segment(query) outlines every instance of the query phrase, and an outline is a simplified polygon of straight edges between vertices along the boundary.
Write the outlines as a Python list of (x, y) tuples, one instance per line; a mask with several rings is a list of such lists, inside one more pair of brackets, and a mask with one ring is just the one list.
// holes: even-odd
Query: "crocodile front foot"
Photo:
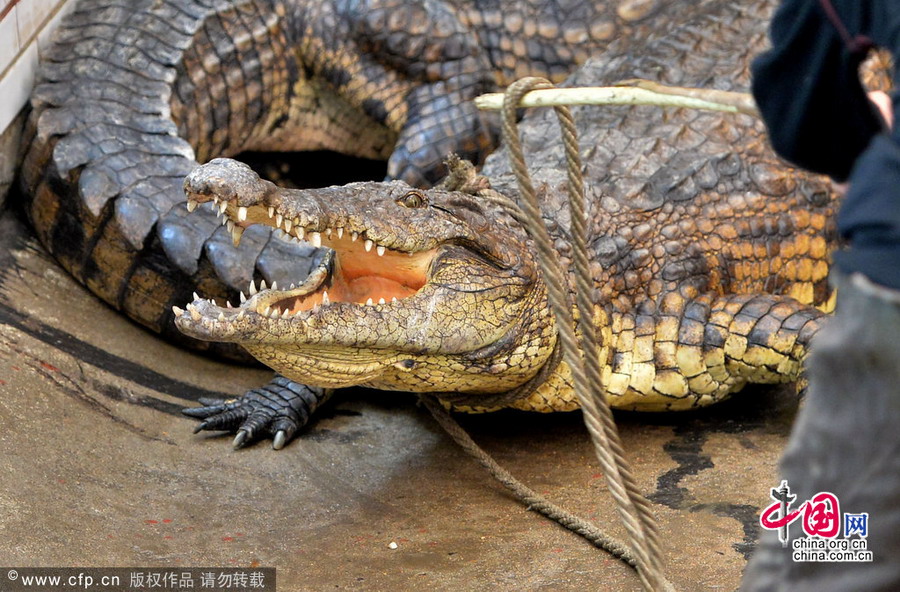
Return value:
[(330, 397), (330, 390), (303, 385), (281, 376), (276, 376), (269, 384), (247, 392), (242, 397), (227, 400), (223, 399), (200, 398), (201, 407), (183, 409), (181, 413), (203, 421), (195, 428), (194, 433), (205, 430), (237, 431), (232, 445), (237, 449), (267, 434), (273, 438), (273, 448), (279, 450), (305, 425), (316, 408)]

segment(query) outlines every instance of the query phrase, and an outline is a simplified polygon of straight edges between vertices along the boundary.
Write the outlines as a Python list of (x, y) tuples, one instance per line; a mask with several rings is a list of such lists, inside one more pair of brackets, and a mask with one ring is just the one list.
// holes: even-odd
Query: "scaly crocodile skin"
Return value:
[[(829, 253), (837, 241), (833, 220), (837, 198), (828, 181), (791, 168), (770, 153), (761, 123), (749, 117), (648, 107), (576, 108), (589, 197), (592, 201), (594, 272), (599, 326), (607, 327), (607, 389), (615, 406), (639, 409), (646, 404), (636, 394), (659, 396), (665, 407), (679, 408), (713, 401), (722, 390), (737, 390), (745, 382), (774, 382), (799, 370), (789, 349), (807, 341), (819, 322), (797, 302), (829, 310), (834, 305), (827, 281)], [(628, 78), (646, 78), (672, 85), (744, 91), (749, 87), (748, 61), (764, 46), (769, 5), (716, 3), (685, 9), (686, 25), (639, 40), (618, 39), (602, 54), (590, 60), (567, 84), (600, 85)], [(522, 139), (535, 184), (546, 184), (545, 212), (563, 258), (568, 260), (567, 221), (556, 212), (564, 211), (565, 164), (555, 116), (549, 110), (535, 113), (522, 125)], [(505, 151), (488, 158), (484, 171), (496, 188), (509, 194), (516, 189)], [(520, 406), (559, 407), (558, 393), (568, 390), (557, 385)], [(794, 346), (790, 333), (802, 337)]]

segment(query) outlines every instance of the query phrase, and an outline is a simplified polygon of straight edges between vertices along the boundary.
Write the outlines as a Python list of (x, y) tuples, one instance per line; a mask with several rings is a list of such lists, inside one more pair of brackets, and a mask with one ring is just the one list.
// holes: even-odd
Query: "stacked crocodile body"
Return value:
[[(449, 151), (480, 161), (496, 143), (495, 122), (473, 109), (469, 99), (528, 73), (559, 79), (594, 53), (576, 82), (602, 84), (637, 76), (685, 86), (746, 90), (749, 57), (762, 46), (770, 2), (739, 8), (728, 2), (442, 2), (193, 2), (168, 0), (123, 6), (83, 1), (48, 54), (34, 95), (22, 178), (29, 214), (44, 245), (89, 289), (142, 324), (179, 340), (173, 322), (197, 344), (235, 342), (285, 376), (235, 402), (216, 404), (200, 412), (204, 428), (242, 428), (242, 439), (268, 430), (283, 444), (330, 389), (360, 383), (378, 388), (489, 396), (514, 391), (510, 406), (543, 411), (575, 408), (566, 368), (555, 355), (555, 329), (529, 240), (522, 228), (496, 208), (468, 193), (429, 189)], [(591, 199), (595, 318), (603, 336), (606, 388), (614, 406), (641, 409), (683, 409), (715, 402), (748, 382), (794, 381), (830, 298), (826, 280), (835, 199), (823, 182), (788, 169), (767, 149), (760, 125), (748, 117), (643, 108), (585, 111), (580, 121)], [(307, 191), (278, 189), (235, 161), (221, 160), (195, 170), (196, 163), (249, 150), (331, 150), (386, 161), (393, 181)], [(536, 178), (546, 184), (544, 213), (565, 262), (569, 251), (561, 149), (551, 120), (537, 114), (524, 122), (524, 140)], [(484, 169), (500, 191), (516, 196), (505, 162), (497, 154)], [(247, 299), (237, 293), (253, 279), (267, 283)], [(239, 348), (211, 345), (219, 355), (240, 357)], [(309, 257), (320, 245), (333, 249), (325, 257)]]

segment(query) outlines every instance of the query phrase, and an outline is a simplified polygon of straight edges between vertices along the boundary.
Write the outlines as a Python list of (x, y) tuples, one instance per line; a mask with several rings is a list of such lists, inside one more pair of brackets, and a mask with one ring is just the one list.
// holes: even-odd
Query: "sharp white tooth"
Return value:
[(364, 247), (366, 252), (370, 252), (373, 246), (374, 246), (374, 242), (370, 239), (366, 239), (364, 243)]
[(366, 305), (369, 306), (373, 306), (374, 302), (373, 302), (372, 298), (368, 298), (366, 302)]
[(233, 231), (235, 227), (235, 223), (230, 219), (226, 219), (225, 221), (225, 225), (230, 234)]
[(283, 216), (279, 213), (277, 213), (275, 217), (276, 225), (276, 227), (281, 227), (283, 220)]
[(262, 314), (264, 316), (269, 316), (269, 314), (271, 311), (271, 307), (269, 306), (267, 306), (264, 310)]
[(317, 232), (311, 232), (309, 239), (310, 243), (315, 247), (321, 247), (321, 233)]
[(267, 285), (265, 280), (263, 279), (260, 284), (260, 291), (266, 290), (267, 289)]
[(320, 304), (316, 303), (317, 304), (314, 304), (311, 310), (312, 313), (314, 314), (318, 313), (321, 307)]
[(296, 226), (294, 230), (294, 236), (299, 240), (304, 240), (305, 236), (305, 229), (301, 226)]
[(385, 247), (381, 245), (379, 245), (376, 247), (376, 251), (379, 256), (383, 256), (385, 252)]
[(217, 315), (217, 320), (221, 322), (225, 321), (225, 317), (223, 312), (220, 312), (218, 316)]
[(351, 241), (355, 242), (358, 238), (359, 236), (358, 232), (353, 231), (352, 233), (351, 231)]
[(226, 301), (226, 308), (231, 309), (233, 308), (233, 306), (230, 301)]
[(201, 299), (197, 292), (193, 292), (192, 297), (193, 295), (193, 300), (196, 301), (201, 300)]
[(282, 319), (286, 319), (290, 317), (291, 315), (291, 310), (287, 308), (283, 311), (283, 312), (281, 316)]
[(330, 239), (332, 238), (333, 229), (331, 227), (327, 227), (325, 233), (326, 233), (326, 237)]
[(277, 281), (273, 281), (271, 286), (271, 290), (277, 290)]
[(223, 200), (218, 206), (220, 214), (224, 214), (226, 211), (228, 206), (228, 202)]
[(284, 222), (284, 228), (285, 232), (290, 233), (291, 229), (293, 226), (293, 221), (290, 219), (285, 219)]
[(294, 290), (296, 286), (295, 283), (291, 283), (290, 288), (290, 290)]
[(194, 201), (196, 200), (189, 199), (186, 204), (187, 210), (188, 212), (192, 212), (198, 207), (199, 203), (200, 202)]
[(244, 318), (245, 312), (242, 308), (238, 313), (236, 317), (237, 320), (240, 320)]
[(293, 219), (293, 225), (296, 226), (301, 226), (301, 220), (299, 216)]
[(247, 208), (242, 206), (238, 208), (238, 213), (237, 217), (239, 221), (246, 221), (247, 217)]
[(272, 310), (269, 316), (274, 319), (279, 319), (281, 315), (280, 314), (278, 309), (277, 308)]
[(219, 201), (219, 197), (214, 195), (212, 198), (214, 205), (218, 205)]
[(344, 228), (342, 227), (338, 227), (336, 233), (337, 231), (337, 235), (338, 239), (341, 239), (343, 236), (344, 232)]
[(194, 307), (192, 305), (188, 305), (187, 307), (189, 312), (190, 312), (191, 316), (194, 321), (200, 321), (202, 316), (201, 315), (199, 311)]
[(328, 296), (327, 291), (323, 291), (323, 294), (321, 304), (324, 305), (330, 304), (330, 300)]
[(242, 305), (245, 301), (246, 303), (247, 298), (243, 292), (242, 290), (240, 293), (240, 302)]
[(239, 226), (234, 226), (231, 231), (232, 238), (233, 244), (236, 248), (240, 245), (241, 238), (244, 232), (244, 228)]
[(269, 206), (267, 212), (268, 210), (268, 216), (269, 218), (273, 218), (275, 215), (275, 210), (274, 206)]
[(386, 302), (384, 298), (380, 298), (379, 300), (379, 304), (384, 305), (382, 304), (386, 304)]
[(257, 293), (257, 289), (254, 280), (251, 280), (248, 291), (251, 296), (256, 294)]
[(392, 303), (397, 301), (397, 298), (396, 297), (392, 297), (391, 301)]
[(175, 316), (179, 318), (183, 316), (185, 311), (177, 306), (172, 306), (172, 310), (175, 315)]

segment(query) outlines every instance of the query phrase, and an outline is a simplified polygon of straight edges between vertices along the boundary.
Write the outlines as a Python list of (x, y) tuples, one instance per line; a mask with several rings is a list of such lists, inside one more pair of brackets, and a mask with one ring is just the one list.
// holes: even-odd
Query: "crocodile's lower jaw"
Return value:
[(509, 391), (527, 381), (539, 368), (542, 363), (536, 362), (531, 368), (523, 368), (521, 373), (513, 372), (503, 375), (492, 375), (489, 383), (479, 379), (477, 373), (461, 373), (454, 367), (458, 362), (445, 356), (416, 355), (379, 349), (311, 346), (273, 346), (255, 344), (244, 346), (251, 355), (283, 376), (304, 384), (326, 388), (341, 388), (361, 386), (382, 390), (410, 392), (431, 392), (440, 391), (489, 394)]
[(343, 347), (325, 347), (321, 346), (299, 347), (276, 347), (260, 344), (244, 345), (248, 352), (260, 361), (282, 375), (302, 383), (327, 388), (341, 388), (367, 384), (384, 373), (386, 368), (396, 364), (401, 364), (404, 359), (404, 355), (385, 350), (369, 349), (350, 349)]

